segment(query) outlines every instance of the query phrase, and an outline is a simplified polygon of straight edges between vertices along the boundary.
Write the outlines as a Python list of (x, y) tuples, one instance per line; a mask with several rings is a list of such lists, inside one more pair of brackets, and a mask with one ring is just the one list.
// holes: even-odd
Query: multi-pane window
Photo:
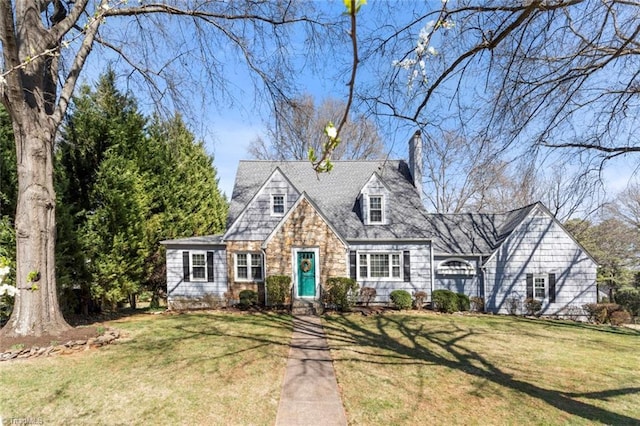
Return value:
[(370, 223), (383, 223), (383, 205), (382, 196), (369, 196), (369, 215)]
[(272, 198), (272, 214), (275, 215), (284, 215), (285, 209), (285, 196), (283, 195), (273, 195)]
[(534, 279), (534, 298), (539, 299), (544, 299), (545, 297), (545, 277), (543, 276), (535, 276)]
[(360, 253), (359, 258), (359, 274), (360, 278), (401, 278), (401, 262), (400, 253)]
[(191, 271), (193, 280), (206, 280), (206, 253), (199, 253), (195, 252), (191, 254)]
[(262, 256), (257, 254), (253, 254), (252, 256), (251, 254), (251, 276), (252, 280), (256, 281), (260, 281), (263, 279), (262, 268)]
[(241, 281), (262, 281), (263, 277), (262, 255), (258, 253), (236, 253), (236, 280)]
[(360, 254), (359, 259), (359, 264), (360, 270), (359, 275), (362, 277), (367, 277), (368, 275), (368, 255), (366, 254)]

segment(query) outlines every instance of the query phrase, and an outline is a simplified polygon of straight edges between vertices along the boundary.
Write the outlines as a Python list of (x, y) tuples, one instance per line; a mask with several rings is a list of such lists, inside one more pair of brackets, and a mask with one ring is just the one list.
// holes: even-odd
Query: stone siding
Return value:
[[(260, 303), (264, 303), (265, 297), (265, 287), (263, 282), (236, 281), (235, 264), (235, 253), (244, 253), (248, 252), (255, 253), (262, 253), (261, 247), (262, 241), (228, 241), (226, 246), (227, 252), (227, 272), (232, 302), (239, 302), (239, 292), (246, 289), (256, 291), (258, 294)], [(263, 274), (265, 273), (263, 269)]]
[(342, 277), (349, 276), (347, 261), (347, 248), (344, 244), (328, 225), (312, 205), (304, 198), (269, 241), (266, 250), (267, 275), (284, 275), (292, 277), (292, 282), (295, 283), (292, 266), (292, 248), (319, 248), (320, 283), (323, 287), (328, 277)]

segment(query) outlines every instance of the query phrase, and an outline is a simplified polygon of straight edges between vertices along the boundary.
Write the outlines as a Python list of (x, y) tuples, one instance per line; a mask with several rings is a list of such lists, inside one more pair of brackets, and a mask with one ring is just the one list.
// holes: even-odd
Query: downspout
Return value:
[(430, 282), (431, 292), (430, 297), (431, 299), (435, 286), (435, 273), (434, 260), (433, 245), (433, 241), (431, 241), (430, 246)]
[(486, 313), (487, 311), (487, 302), (486, 297), (487, 291), (486, 284), (487, 286), (486, 279), (486, 272), (485, 265), (483, 265), (482, 260), (482, 255), (479, 255), (479, 258), (481, 275), (483, 291), (483, 295), (482, 297), (484, 302), (483, 305), (483, 312)]
[(265, 248), (261, 248), (261, 252), (263, 256), (263, 278), (265, 293), (265, 307), (268, 306), (268, 301), (267, 280), (267, 269), (266, 256), (266, 252)]

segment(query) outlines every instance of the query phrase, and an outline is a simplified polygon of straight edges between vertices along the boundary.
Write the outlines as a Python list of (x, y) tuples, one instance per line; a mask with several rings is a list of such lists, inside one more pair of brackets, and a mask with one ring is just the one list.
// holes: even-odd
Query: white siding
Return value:
[(390, 302), (389, 295), (393, 290), (405, 290), (412, 294), (418, 291), (424, 291), (430, 294), (431, 276), (430, 247), (430, 243), (389, 243), (373, 244), (351, 244), (349, 250), (358, 252), (361, 251), (373, 251), (382, 252), (399, 251), (402, 260), (402, 252), (406, 251), (410, 251), (410, 275), (411, 281), (397, 280), (372, 279), (364, 280), (357, 277), (357, 281), (360, 287), (371, 287), (376, 289), (376, 297), (375, 302)]
[[(200, 299), (210, 295), (219, 299), (223, 297), (228, 288), (227, 278), (226, 252), (224, 247), (216, 246), (214, 247), (197, 245), (199, 246), (167, 247), (166, 254), (167, 280), (167, 295), (169, 303), (175, 300), (182, 299)], [(214, 253), (214, 282), (192, 281), (185, 282), (183, 278), (183, 251), (210, 251)]]
[(390, 207), (389, 205), (390, 199), (390, 193), (386, 186), (382, 183), (376, 174), (373, 174), (372, 176), (362, 189), (360, 194), (361, 210), (362, 217), (365, 224), (370, 224), (369, 211), (369, 196), (382, 196), (383, 200), (382, 202), (383, 214), (383, 222), (381, 223), (372, 224), (371, 226), (390, 224), (388, 219)]
[(485, 302), (488, 311), (499, 313), (508, 313), (508, 299), (517, 298), (522, 302), (526, 299), (526, 273), (546, 275), (553, 273), (556, 277), (556, 303), (550, 303), (547, 296), (543, 302), (543, 315), (563, 314), (571, 315), (581, 308), (583, 304), (596, 302), (596, 266), (594, 262), (553, 218), (540, 210), (534, 215), (530, 215), (512, 234), (503, 244), (485, 266), (486, 297)]
[(273, 195), (285, 195), (285, 214), (295, 203), (300, 195), (282, 174), (277, 169), (248, 205), (225, 235), (225, 239), (230, 240), (260, 241), (266, 239), (276, 226), (281, 220), (283, 216), (272, 216), (271, 211), (271, 200)]

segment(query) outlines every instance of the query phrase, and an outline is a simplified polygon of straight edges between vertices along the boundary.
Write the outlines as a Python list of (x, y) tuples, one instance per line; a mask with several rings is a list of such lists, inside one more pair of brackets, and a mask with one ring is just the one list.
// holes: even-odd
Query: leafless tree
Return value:
[[(346, 106), (345, 102), (333, 98), (324, 99), (318, 107), (312, 95), (305, 95), (276, 105), (275, 112), (275, 123), (267, 129), (268, 140), (257, 137), (248, 148), (251, 156), (258, 159), (299, 160), (307, 160), (310, 146), (317, 152), (321, 152), (326, 139), (323, 131), (328, 122), (338, 122), (344, 113)], [(331, 158), (335, 160), (368, 159), (379, 159), (385, 156), (385, 146), (375, 124), (364, 116), (357, 116), (352, 119), (347, 119), (340, 133), (341, 142), (332, 153)]]
[(609, 212), (615, 217), (625, 222), (629, 225), (635, 227), (637, 231), (640, 231), (640, 182), (636, 181), (632, 181), (625, 189), (618, 194), (613, 202), (609, 206)]
[[(19, 191), (15, 223), (17, 240), (17, 294), (12, 316), (1, 332), (6, 336), (56, 334), (68, 328), (60, 312), (56, 292), (54, 248), (56, 231), (52, 157), (56, 132), (65, 114), (77, 81), (94, 48), (115, 59), (116, 63), (146, 85), (154, 101), (174, 108), (181, 92), (210, 94), (219, 100), (229, 95), (225, 69), (243, 64), (264, 96), (278, 102), (295, 92), (290, 86), (296, 82), (289, 51), (294, 43), (299, 52), (312, 58), (316, 49), (322, 47), (325, 54), (334, 46), (347, 41), (349, 24), (337, 17), (326, 17), (309, 2), (302, 3), (280, 0), (266, 2), (246, 1), (223, 2), (205, 1), (132, 2), (113, 0), (90, 2), (86, 0), (0, 0), (0, 39), (3, 62), (0, 72), (0, 100), (9, 112), (16, 140)], [(195, 91), (194, 80), (207, 82)]]
[[(377, 113), (400, 118), (423, 125), (435, 126), (447, 120), (457, 119), (461, 128), (467, 127), (473, 137), (481, 135), (504, 146), (519, 149), (534, 147), (591, 154), (598, 164), (626, 153), (640, 152), (640, 29), (640, 2), (624, 0), (534, 0), (526, 1), (474, 0), (451, 0), (429, 11), (429, 3), (412, 4), (411, 20), (390, 21), (372, 37), (362, 43), (364, 57), (380, 69), (386, 58), (388, 71), (377, 88), (362, 95)], [(391, 67), (389, 57), (397, 60)]]

